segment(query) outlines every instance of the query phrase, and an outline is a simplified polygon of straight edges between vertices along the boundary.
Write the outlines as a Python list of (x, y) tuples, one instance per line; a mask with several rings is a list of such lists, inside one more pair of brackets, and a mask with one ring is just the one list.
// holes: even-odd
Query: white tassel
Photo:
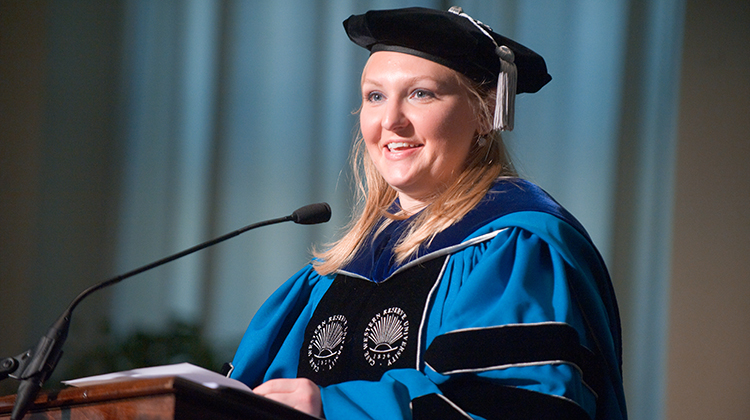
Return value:
[(449, 9), (449, 12), (455, 13), (467, 19), (490, 39), (496, 47), (495, 51), (498, 56), (501, 63), (501, 70), (498, 76), (498, 80), (496, 94), (496, 102), (493, 126), (493, 130), (506, 131), (512, 131), (514, 124), (514, 109), (517, 86), (517, 68), (514, 62), (514, 54), (510, 48), (504, 45), (498, 46), (495, 40), (487, 30), (492, 30), (490, 28), (463, 12), (459, 6), (454, 6)]
[(498, 77), (495, 112), (494, 116), (493, 129), (503, 131), (509, 131), (513, 130), (514, 122), (514, 110), (517, 80), (517, 69), (514, 63), (514, 53), (505, 45), (495, 48), (501, 62), (501, 70)]

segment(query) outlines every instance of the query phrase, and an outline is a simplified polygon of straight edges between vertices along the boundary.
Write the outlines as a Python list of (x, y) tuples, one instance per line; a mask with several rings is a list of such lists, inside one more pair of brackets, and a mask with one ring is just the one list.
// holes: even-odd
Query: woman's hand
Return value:
[(322, 417), (322, 406), (320, 390), (315, 383), (306, 378), (296, 378), (294, 379), (273, 379), (266, 382), (253, 389), (254, 393), (290, 406), (305, 413), (318, 417)]

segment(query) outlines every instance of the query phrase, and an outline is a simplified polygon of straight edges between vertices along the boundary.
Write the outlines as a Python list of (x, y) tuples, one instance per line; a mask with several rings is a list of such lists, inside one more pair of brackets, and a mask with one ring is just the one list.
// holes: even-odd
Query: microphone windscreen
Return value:
[(315, 224), (328, 222), (331, 217), (331, 209), (328, 203), (317, 203), (301, 207), (292, 213), (292, 220), (298, 224)]

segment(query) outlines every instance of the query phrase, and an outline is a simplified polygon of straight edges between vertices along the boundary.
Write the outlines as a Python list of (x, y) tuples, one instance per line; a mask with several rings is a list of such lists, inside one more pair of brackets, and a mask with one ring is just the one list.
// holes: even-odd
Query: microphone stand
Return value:
[(32, 403), (38, 392), (54, 370), (62, 354), (62, 347), (67, 337), (72, 313), (76, 306), (86, 297), (96, 291), (109, 286), (136, 275), (239, 235), (245, 232), (260, 227), (290, 221), (300, 224), (314, 224), (327, 222), (330, 218), (331, 214), (330, 206), (326, 203), (318, 203), (302, 207), (290, 215), (252, 224), (179, 252), (94, 285), (81, 292), (70, 304), (57, 321), (51, 326), (46, 335), (41, 338), (36, 347), (14, 357), (8, 357), (0, 361), (0, 381), (10, 377), (21, 381), (11, 416), (11, 420), (20, 420), (24, 415)]

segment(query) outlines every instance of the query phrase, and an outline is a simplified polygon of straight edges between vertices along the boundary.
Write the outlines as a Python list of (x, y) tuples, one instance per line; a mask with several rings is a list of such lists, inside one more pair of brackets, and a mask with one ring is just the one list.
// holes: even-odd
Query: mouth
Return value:
[(386, 147), (389, 151), (394, 152), (398, 152), (416, 148), (421, 147), (421, 145), (404, 142), (391, 142), (386, 145)]

